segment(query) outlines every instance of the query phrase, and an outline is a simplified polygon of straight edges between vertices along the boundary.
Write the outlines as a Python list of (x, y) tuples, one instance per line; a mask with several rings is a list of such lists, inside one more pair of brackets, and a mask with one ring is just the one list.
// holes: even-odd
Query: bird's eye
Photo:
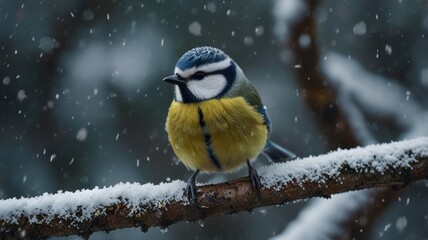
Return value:
[(199, 71), (194, 74), (194, 78), (198, 80), (203, 80), (201, 79), (205, 78), (206, 74), (207, 73)]

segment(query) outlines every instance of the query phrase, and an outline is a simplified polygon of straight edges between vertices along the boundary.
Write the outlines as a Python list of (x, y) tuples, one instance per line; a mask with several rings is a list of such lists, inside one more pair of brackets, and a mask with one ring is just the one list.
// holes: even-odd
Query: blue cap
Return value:
[(176, 65), (176, 66), (182, 70), (184, 70), (189, 69), (193, 67), (197, 67), (201, 65), (206, 64), (218, 62), (228, 58), (228, 54), (227, 56), (222, 50), (212, 47), (206, 46), (202, 47), (197, 47), (190, 50), (185, 53), (178, 61)]

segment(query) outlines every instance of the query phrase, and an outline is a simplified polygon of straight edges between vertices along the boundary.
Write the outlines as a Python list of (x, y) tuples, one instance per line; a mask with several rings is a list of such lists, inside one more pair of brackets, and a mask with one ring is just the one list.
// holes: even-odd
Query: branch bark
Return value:
[[(271, 165), (259, 170), (263, 186), (261, 190), (261, 200), (251, 185), (247, 177), (224, 183), (200, 186), (197, 199), (200, 210), (189, 204), (183, 194), (183, 189), (176, 189), (181, 199), (173, 201), (137, 203), (138, 207), (130, 203), (129, 198), (125, 195), (118, 197), (114, 203), (107, 205), (101, 205), (88, 214), (84, 212), (87, 206), (71, 206), (64, 204), (63, 212), (74, 213), (63, 216), (53, 215), (49, 212), (51, 206), (40, 210), (36, 204), (30, 204), (31, 198), (11, 199), (0, 201), (0, 239), (7, 239), (27, 238), (31, 239), (44, 238), (51, 236), (79, 235), (86, 238), (95, 231), (108, 231), (121, 228), (140, 227), (143, 231), (155, 226), (163, 228), (180, 221), (194, 221), (214, 216), (229, 214), (242, 211), (250, 211), (258, 207), (281, 204), (292, 201), (314, 197), (328, 197), (333, 194), (361, 189), (378, 187), (401, 186), (423, 179), (428, 179), (428, 138), (420, 138), (401, 142), (372, 146), (362, 149), (343, 150), (316, 157), (305, 158), (285, 163)], [(94, 189), (92, 194), (94, 199), (107, 198), (112, 196), (96, 196), (99, 189)], [(76, 221), (76, 216), (89, 215), (89, 217)], [(153, 186), (152, 191), (161, 191), (161, 186)], [(52, 204), (61, 204), (61, 202), (51, 199)], [(95, 202), (87, 202), (88, 206), (95, 204)], [(64, 193), (47, 196), (56, 197)], [(28, 207), (25, 211), (20, 206)], [(32, 215), (38, 211), (38, 215)]]

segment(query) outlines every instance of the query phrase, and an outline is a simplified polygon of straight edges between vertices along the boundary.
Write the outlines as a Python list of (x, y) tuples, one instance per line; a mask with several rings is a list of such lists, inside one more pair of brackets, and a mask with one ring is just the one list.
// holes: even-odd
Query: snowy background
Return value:
[[(209, 45), (223, 49), (238, 63), (259, 91), (273, 121), (272, 138), (301, 156), (316, 155), (327, 151), (326, 139), (321, 134), (312, 115), (300, 95), (295, 76), (291, 50), (284, 47), (287, 28), (280, 23), (296, 21), (293, 14), (301, 12), (291, 0), (275, 1), (151, 1), (147, 2), (125, 1), (0, 1), (0, 198), (39, 196), (46, 192), (68, 191), (113, 185), (122, 182), (168, 182), (175, 179), (187, 179), (191, 174), (175, 158), (169, 146), (164, 128), (165, 119), (172, 96), (172, 87), (161, 82), (162, 78), (171, 74), (175, 63), (184, 52), (196, 46)], [(348, 109), (347, 114), (362, 143), (387, 142), (404, 138), (426, 135), (428, 97), (428, 4), (423, 1), (366, 1), (323, 1), (316, 13), (319, 46), (324, 65), (320, 66), (334, 86), (341, 91), (340, 102)], [(279, 234), (295, 218), (306, 203), (300, 202), (277, 207), (262, 208), (253, 212), (213, 218), (197, 223), (181, 223), (171, 226), (167, 231), (154, 228), (143, 234), (137, 228), (94, 234), (93, 239), (143, 238), (185, 239), (264, 239)], [(392, 201), (392, 205), (373, 229), (372, 239), (419, 239), (428, 237), (428, 212), (426, 187), (420, 183)], [(217, 182), (244, 175), (245, 171), (232, 175), (201, 176), (200, 181)], [(262, 157), (256, 167), (268, 164)], [(300, 45), (312, 40), (302, 36)]]

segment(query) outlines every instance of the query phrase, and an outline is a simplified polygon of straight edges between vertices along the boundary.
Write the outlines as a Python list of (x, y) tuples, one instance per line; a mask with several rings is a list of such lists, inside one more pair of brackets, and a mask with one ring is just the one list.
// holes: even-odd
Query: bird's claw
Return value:
[(251, 166), (249, 161), (247, 161), (248, 169), (249, 173), (249, 177), (251, 182), (252, 187), (257, 191), (259, 197), (261, 197), (260, 188), (261, 190), (261, 185), (260, 178), (256, 170), (256, 169)]
[(197, 203), (196, 198), (197, 188), (194, 180), (193, 182), (192, 179), (189, 179), (187, 182), (186, 188), (185, 190), (185, 194), (187, 197), (188, 201), (192, 204), (196, 205)]
[(200, 171), (198, 170), (196, 170), (192, 176), (188, 179), (185, 190), (185, 195), (186, 195), (189, 202), (194, 205), (197, 206), (197, 189), (195, 181), (196, 181), (196, 178)]

